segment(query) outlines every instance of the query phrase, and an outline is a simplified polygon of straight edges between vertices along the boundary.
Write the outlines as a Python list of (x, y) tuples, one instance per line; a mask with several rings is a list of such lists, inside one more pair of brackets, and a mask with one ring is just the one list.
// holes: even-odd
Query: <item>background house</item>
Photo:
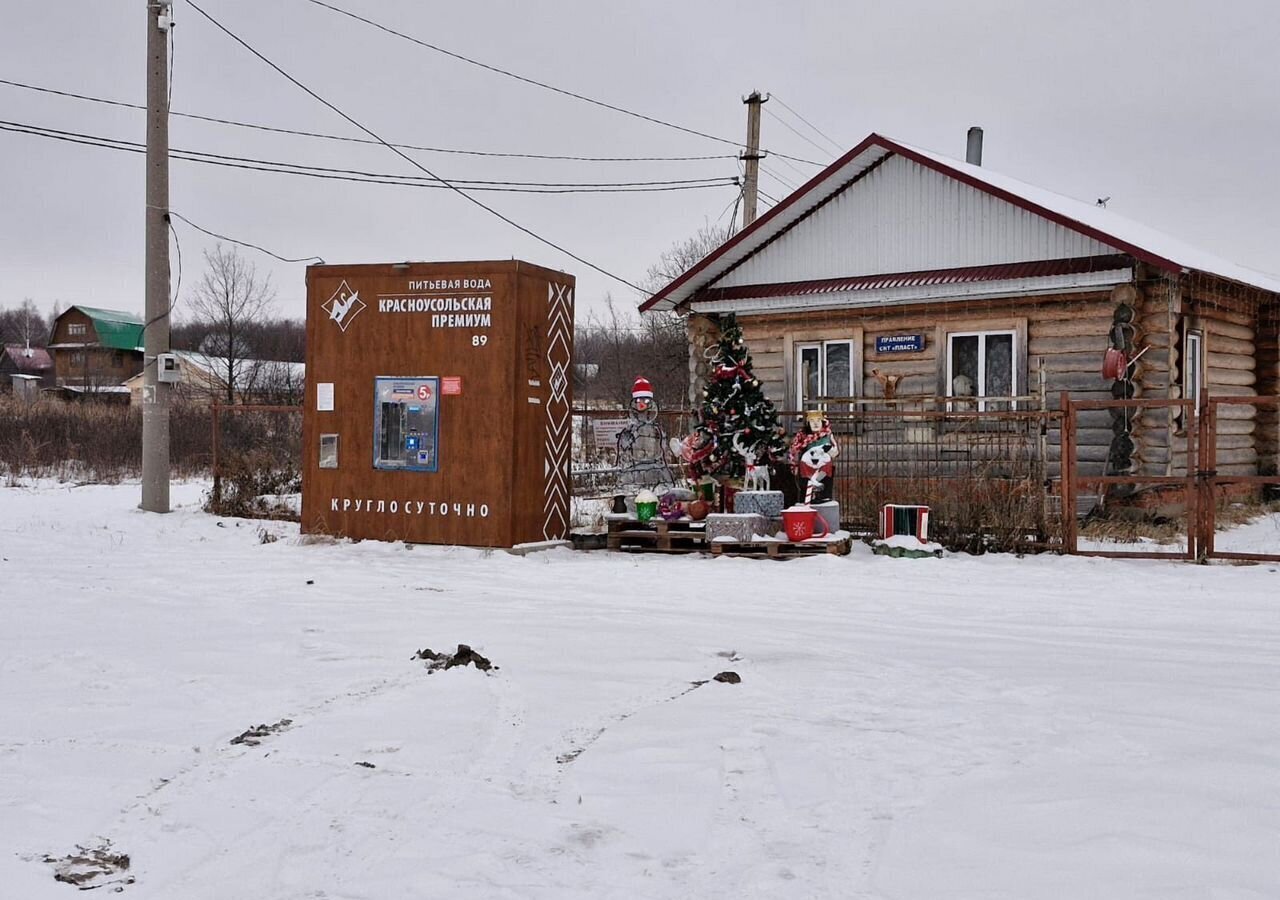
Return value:
[(55, 319), (48, 348), (53, 358), (55, 385), (72, 394), (102, 393), (113, 394), (128, 379), (143, 371), (143, 321), (135, 315), (122, 311), (73, 305)]
[[(1063, 390), (1078, 399), (1195, 397), (1202, 387), (1219, 396), (1275, 395), (1280, 384), (1280, 279), (1238, 266), (1111, 212), (989, 171), (976, 158), (965, 163), (873, 134), (642, 304), (641, 310), (666, 309), (688, 314), (691, 342), (699, 348), (715, 335), (718, 315), (736, 313), (768, 395), (782, 409), (802, 409), (831, 398), (918, 397), (932, 408), (1007, 408), (1041, 389), (1040, 374), (1051, 406)], [(1164, 476), (1185, 466), (1185, 441), (1179, 414), (1153, 408), (1119, 424), (1104, 410), (1080, 421), (1078, 458), (1094, 467)], [(1273, 409), (1241, 406), (1218, 429), (1218, 469), (1229, 474), (1275, 470), (1280, 434)], [(1103, 354), (1118, 340), (1133, 354), (1146, 349), (1121, 382), (1102, 376)], [(1050, 454), (1056, 460), (1058, 435), (1052, 434)]]
[[(305, 380), (305, 364), (285, 361), (248, 359), (232, 359), (229, 370), (227, 359), (193, 351), (173, 351), (180, 361), (180, 382), (173, 387), (176, 398), (195, 403), (228, 403), (227, 381), (229, 372), (235, 377), (234, 402), (241, 403), (294, 404), (301, 402)], [(143, 376), (141, 372), (125, 382), (132, 405), (141, 403)]]
[(46, 349), (29, 347), (21, 344), (6, 344), (0, 354), (0, 391), (6, 391), (10, 389), (13, 375), (31, 376), (38, 379), (41, 387), (48, 387), (54, 385), (54, 366), (51, 355)]

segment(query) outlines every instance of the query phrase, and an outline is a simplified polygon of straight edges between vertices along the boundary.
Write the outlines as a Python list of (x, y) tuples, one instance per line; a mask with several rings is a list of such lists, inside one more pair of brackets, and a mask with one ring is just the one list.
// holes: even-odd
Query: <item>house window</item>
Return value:
[(121, 351), (115, 351), (113, 354), (113, 366), (117, 368), (122, 368), (124, 365), (124, 353)]
[(86, 324), (80, 323), (70, 323), (68, 326), (68, 334), (72, 336), (82, 336), (87, 334), (87, 328)]
[(978, 397), (976, 406), (955, 402), (949, 403), (949, 408), (1008, 409), (1015, 405), (1010, 401), (991, 401), (983, 399), (988, 397), (1005, 398), (1016, 396), (1018, 390), (1015, 361), (1017, 357), (1016, 332), (1012, 331), (952, 332), (947, 339), (947, 373), (946, 392), (950, 397)]
[(1184, 346), (1184, 358), (1182, 368), (1182, 383), (1183, 397), (1194, 400), (1197, 414), (1200, 410), (1200, 402), (1203, 383), (1203, 331), (1190, 330), (1186, 332)]
[(853, 396), (853, 343), (849, 339), (795, 345), (796, 375), (796, 395), (797, 409), (802, 410), (813, 407), (818, 399), (827, 397), (846, 398)]
[(73, 351), (70, 356), (70, 361), (73, 368), (83, 368), (86, 363), (86, 355), (84, 351)]

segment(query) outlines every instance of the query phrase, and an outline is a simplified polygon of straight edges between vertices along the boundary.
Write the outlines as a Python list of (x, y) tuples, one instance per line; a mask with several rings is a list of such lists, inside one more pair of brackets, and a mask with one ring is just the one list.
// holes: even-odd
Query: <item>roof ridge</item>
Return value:
[[(1230, 261), (1123, 215), (1052, 190), (873, 132), (796, 190), (639, 305), (642, 312), (663, 303), (672, 308), (686, 302), (693, 293), (761, 250), (775, 239), (795, 227), (817, 207), (849, 187), (867, 167), (890, 155), (897, 155), (1120, 251), (1169, 272), (1198, 271), (1280, 295), (1280, 276)], [(858, 159), (874, 148), (885, 154), (858, 168)]]

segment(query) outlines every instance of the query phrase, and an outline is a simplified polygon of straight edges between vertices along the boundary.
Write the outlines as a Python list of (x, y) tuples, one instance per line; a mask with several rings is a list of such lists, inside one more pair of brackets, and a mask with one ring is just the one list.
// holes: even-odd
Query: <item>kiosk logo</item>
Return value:
[(367, 305), (359, 297), (358, 291), (352, 291), (344, 279), (335, 292), (322, 306), (331, 320), (335, 322), (344, 333), (350, 323)]

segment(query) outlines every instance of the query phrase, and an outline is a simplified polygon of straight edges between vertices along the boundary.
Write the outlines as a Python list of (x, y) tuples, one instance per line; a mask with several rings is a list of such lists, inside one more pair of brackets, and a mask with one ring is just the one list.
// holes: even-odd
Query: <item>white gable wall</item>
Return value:
[(900, 156), (892, 155), (872, 172), (710, 286), (719, 287), (880, 274), (1040, 260), (1082, 257), (1115, 253), (1116, 249)]

